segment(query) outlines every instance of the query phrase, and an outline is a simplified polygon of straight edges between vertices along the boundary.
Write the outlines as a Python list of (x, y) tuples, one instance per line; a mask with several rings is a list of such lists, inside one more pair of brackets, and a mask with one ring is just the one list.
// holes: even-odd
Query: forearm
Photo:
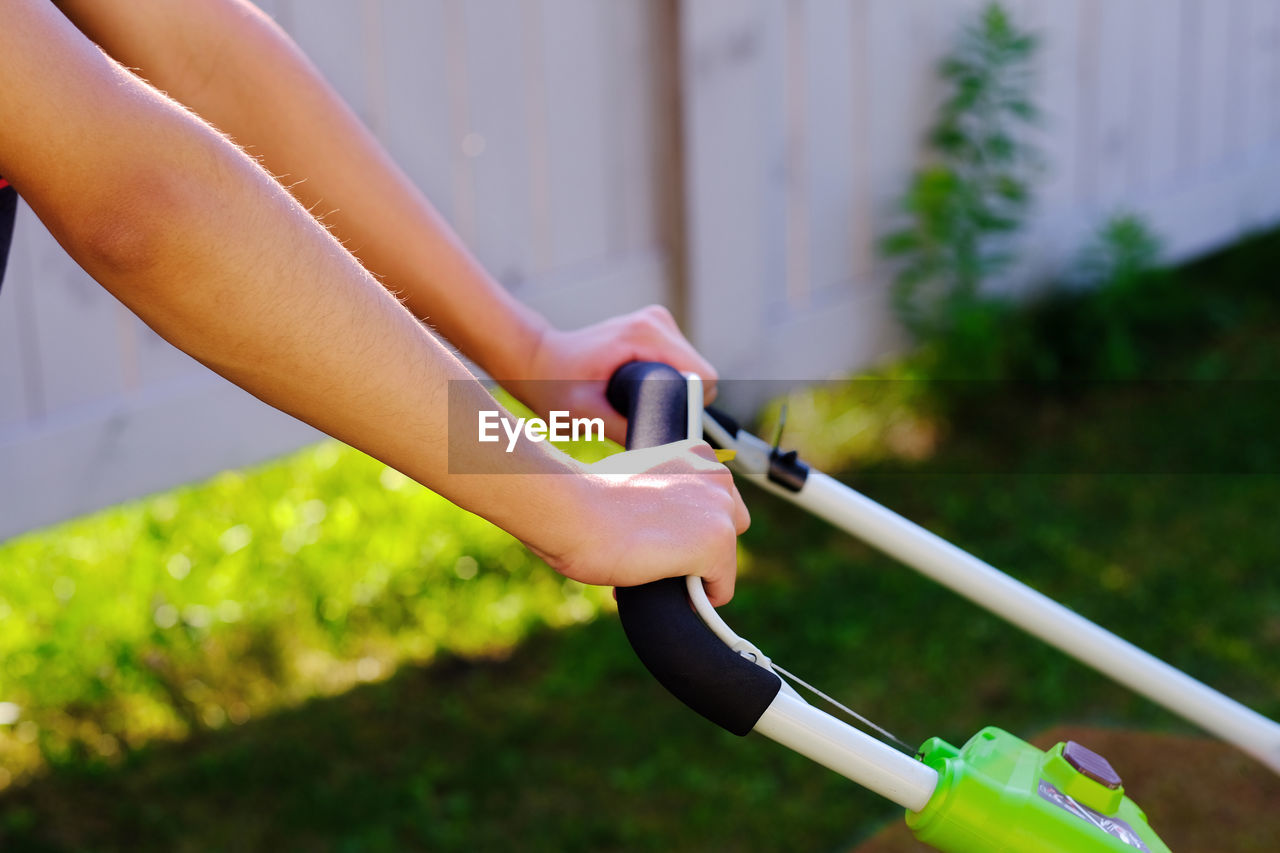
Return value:
[[(94, 277), (163, 336), (258, 397), (371, 454), (469, 509), (478, 512), (547, 554), (566, 548), (569, 520), (583, 507), (581, 476), (548, 476), (578, 470), (570, 460), (540, 444), (488, 466), (512, 474), (457, 476), (449, 475), (448, 422), (450, 401), (466, 411), (497, 406), (457, 360), (359, 265), (325, 229), (251, 159), (194, 117), (90, 49), (75, 43), (51, 16), (16, 14), (7, 20), (0, 50), (14, 50), (0, 66), (0, 118), (22, 116), (22, 127), (0, 119), (0, 167), (68, 250)], [(48, 74), (39, 61), (45, 51), (60, 57), (57, 73)], [(503, 454), (501, 447), (469, 444), (469, 452)], [(464, 383), (449, 401), (449, 382)], [(22, 39), (42, 50), (20, 51)]]
[(246, 146), (308, 208), (318, 213), (346, 247), (420, 318), (424, 319), (493, 375), (506, 379), (522, 377), (545, 330), (545, 321), (506, 292), (481, 267), (426, 198), (419, 192), (286, 35), (265, 17), (238, 0), (192, 0), (182, 3), (80, 1), (62, 3), (77, 23), (118, 58)]

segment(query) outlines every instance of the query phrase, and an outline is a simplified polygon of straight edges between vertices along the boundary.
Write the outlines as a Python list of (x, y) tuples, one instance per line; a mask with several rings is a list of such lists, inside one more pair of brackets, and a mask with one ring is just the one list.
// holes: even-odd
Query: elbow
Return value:
[(115, 182), (92, 198), (84, 200), (71, 215), (75, 218), (65, 226), (67, 248), (80, 264), (96, 279), (110, 289), (120, 285), (143, 286), (151, 280), (172, 274), (174, 265), (189, 253), (191, 233), (203, 207), (196, 191), (180, 171), (166, 166), (139, 166), (123, 181)]

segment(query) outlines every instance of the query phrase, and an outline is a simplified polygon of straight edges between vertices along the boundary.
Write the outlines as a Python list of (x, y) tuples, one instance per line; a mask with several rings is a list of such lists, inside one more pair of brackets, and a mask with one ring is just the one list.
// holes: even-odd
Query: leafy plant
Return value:
[(1079, 277), (1095, 294), (1089, 302), (1097, 335), (1092, 347), (1100, 372), (1110, 378), (1129, 378), (1138, 374), (1142, 361), (1138, 337), (1145, 320), (1150, 319), (1154, 308), (1161, 304), (1160, 294), (1152, 292), (1154, 285), (1158, 285), (1160, 242), (1142, 218), (1132, 214), (1119, 214), (1107, 221), (1084, 251), (1077, 266)]
[(918, 339), (971, 341), (981, 346), (1007, 311), (1003, 301), (982, 295), (983, 286), (1007, 268), (1012, 258), (1010, 239), (1023, 225), (1032, 201), (1030, 181), (1041, 158), (1022, 132), (1038, 117), (1029, 94), (1038, 39), (1016, 26), (1006, 9), (993, 2), (964, 30), (958, 44), (938, 69), (950, 90), (928, 139), (937, 161), (916, 173), (903, 203), (911, 223), (883, 240), (883, 252), (902, 261), (894, 292), (895, 307), (904, 324)]

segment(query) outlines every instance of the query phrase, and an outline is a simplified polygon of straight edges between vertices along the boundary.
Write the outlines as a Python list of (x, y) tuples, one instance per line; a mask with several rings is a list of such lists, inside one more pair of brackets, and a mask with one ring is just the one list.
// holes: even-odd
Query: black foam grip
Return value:
[[(694, 711), (740, 737), (750, 732), (782, 686), (778, 676), (752, 663), (728, 648), (707, 628), (690, 605), (684, 578), (671, 578), (633, 587), (617, 589), (619, 616), (628, 639), (643, 664), (664, 687)], [(682, 376), (670, 366), (656, 363), (635, 362), (622, 366), (610, 380), (607, 393), (609, 401), (628, 421), (627, 447), (632, 450), (684, 439), (687, 422), (687, 389)]]
[(630, 362), (617, 369), (607, 385), (606, 394), (611, 405), (628, 420), (626, 447), (632, 449), (658, 446), (684, 439), (687, 426), (687, 389), (684, 377), (676, 370), (668, 365), (654, 362)]

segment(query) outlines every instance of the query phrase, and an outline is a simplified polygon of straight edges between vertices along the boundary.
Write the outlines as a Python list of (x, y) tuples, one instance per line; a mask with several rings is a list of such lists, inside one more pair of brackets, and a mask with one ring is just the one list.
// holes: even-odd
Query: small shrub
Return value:
[(993, 2), (963, 33), (954, 51), (941, 64), (939, 72), (950, 88), (928, 140), (937, 161), (916, 173), (903, 203), (910, 223), (882, 241), (885, 254), (902, 262), (894, 288), (895, 309), (909, 331), (919, 340), (953, 356), (951, 366), (965, 376), (986, 376), (1002, 358), (993, 347), (1010, 308), (1006, 301), (984, 294), (984, 286), (1006, 269), (1012, 259), (1011, 240), (1024, 223), (1032, 201), (1030, 180), (1041, 158), (1024, 136), (1025, 127), (1036, 120), (1037, 110), (1029, 96), (1037, 39), (1016, 26), (1002, 6)]
[(1159, 267), (1160, 241), (1142, 218), (1132, 214), (1117, 214), (1104, 223), (1073, 266), (1066, 283), (1027, 308), (1025, 322), (1030, 347), (1010, 369), (1020, 378), (1059, 380), (1073, 378), (1128, 379), (1140, 375), (1147, 366), (1143, 351), (1145, 341), (1162, 327), (1185, 321), (1171, 277)]
[(1015, 260), (1015, 242), (1034, 200), (1032, 181), (1040, 170), (1040, 156), (1023, 132), (1040, 114), (1029, 95), (1038, 43), (1035, 36), (1019, 28), (1002, 6), (993, 2), (968, 26), (938, 71), (949, 89), (928, 140), (936, 162), (916, 173), (903, 202), (910, 224), (883, 240), (883, 252), (901, 263), (893, 290), (897, 315), (919, 345), (914, 357), (916, 372), (932, 381), (942, 403), (956, 403), (986, 394), (986, 383), (959, 380), (1059, 381), (1082, 378), (1133, 378), (1152, 365), (1142, 348), (1194, 319), (1167, 275), (1159, 271), (1160, 242), (1144, 221), (1133, 214), (1118, 214), (1107, 221), (1060, 282), (1041, 289), (1045, 295), (1029, 303), (991, 292), (990, 284)]

